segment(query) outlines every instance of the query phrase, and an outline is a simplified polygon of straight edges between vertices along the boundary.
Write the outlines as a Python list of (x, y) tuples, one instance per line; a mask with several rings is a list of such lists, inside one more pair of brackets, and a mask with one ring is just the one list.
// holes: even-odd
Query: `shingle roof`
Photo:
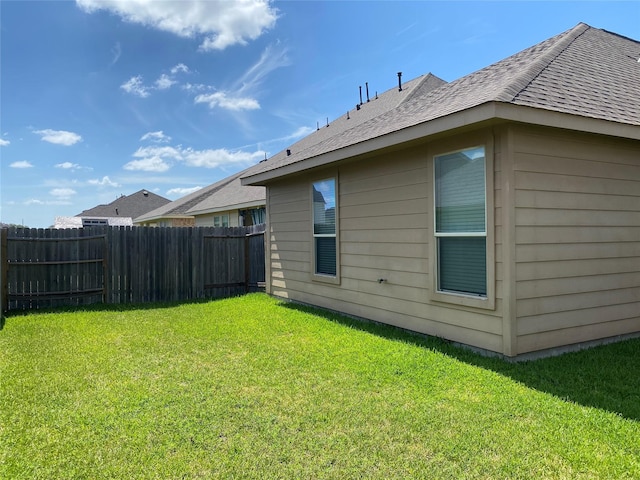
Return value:
[(264, 187), (252, 186), (243, 186), (239, 178), (247, 172), (245, 171), (234, 175), (232, 180), (191, 208), (186, 212), (191, 215), (196, 215), (211, 212), (236, 209), (240, 206), (254, 205), (259, 203), (263, 205), (266, 203), (266, 191)]
[(170, 202), (168, 199), (143, 189), (137, 192), (127, 196), (123, 195), (111, 203), (104, 205), (99, 205), (91, 209), (85, 210), (75, 217), (124, 217), (135, 218)]
[(209, 210), (218, 207), (241, 204), (266, 199), (266, 195), (264, 187), (241, 186), (240, 177), (250, 172), (253, 167), (236, 173), (217, 182), (133, 219), (137, 223), (164, 218), (172, 218), (192, 216), (203, 210)]
[[(284, 150), (261, 164), (261, 168), (251, 171), (252, 176), (268, 172), (411, 127), (422, 124), (490, 102), (524, 106), (621, 123), (640, 127), (640, 42), (582, 24), (489, 66), (449, 83), (432, 88), (415, 88), (406, 96), (401, 95), (396, 105), (377, 115), (371, 115), (353, 127), (336, 128), (322, 136), (316, 132), (290, 147), (290, 156)], [(356, 120), (362, 110), (349, 114)], [(333, 128), (333, 126), (321, 128), (320, 132)], [(246, 175), (248, 184), (252, 180)]]

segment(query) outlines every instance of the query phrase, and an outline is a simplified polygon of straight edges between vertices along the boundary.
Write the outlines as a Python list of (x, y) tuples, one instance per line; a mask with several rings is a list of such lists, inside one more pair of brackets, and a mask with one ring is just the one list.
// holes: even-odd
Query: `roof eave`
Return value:
[(588, 133), (604, 135), (634, 140), (640, 140), (640, 125), (619, 122), (544, 109), (506, 103), (496, 103), (496, 117), (504, 120), (577, 131)]
[(532, 107), (492, 101), (485, 103), (378, 137), (278, 168), (241, 178), (242, 185), (253, 186), (265, 185), (273, 180), (330, 164), (346, 159), (364, 155), (386, 148), (411, 142), (458, 129), (494, 120), (518, 122), (632, 139), (640, 141), (640, 126), (615, 122)]
[(248, 202), (238, 203), (239, 204), (228, 205), (221, 207), (215, 207), (206, 209), (196, 210), (192, 209), (188, 211), (193, 215), (197, 216), (215, 213), (222, 212), (230, 211), (262, 206), (266, 205), (266, 197), (265, 199)]
[(476, 107), (445, 116), (352, 145), (272, 170), (242, 178), (242, 185), (264, 185), (270, 181), (275, 179), (333, 163), (345, 159), (363, 155), (385, 148), (417, 140), (464, 126), (488, 120), (495, 117), (495, 105), (490, 102)]
[(176, 219), (190, 219), (194, 218), (193, 215), (157, 215), (159, 216), (147, 217), (138, 217), (132, 220), (135, 223), (148, 222), (161, 220)]

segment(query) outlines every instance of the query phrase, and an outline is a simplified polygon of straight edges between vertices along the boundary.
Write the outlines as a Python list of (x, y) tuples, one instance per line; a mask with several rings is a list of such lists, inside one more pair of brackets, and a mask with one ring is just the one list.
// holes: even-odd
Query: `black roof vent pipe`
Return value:
[(366, 93), (367, 103), (369, 103), (370, 99), (369, 100), (369, 95), (368, 82), (365, 82), (366, 88)]
[(359, 104), (361, 105), (363, 104), (362, 95), (362, 88), (363, 87), (359, 86), (359, 94), (360, 100)]
[(286, 150), (286, 155), (289, 156), (291, 155), (291, 150), (289, 149)]
[(402, 83), (401, 79), (402, 75), (402, 72), (399, 72), (397, 73), (398, 77), (398, 91), (402, 91)]

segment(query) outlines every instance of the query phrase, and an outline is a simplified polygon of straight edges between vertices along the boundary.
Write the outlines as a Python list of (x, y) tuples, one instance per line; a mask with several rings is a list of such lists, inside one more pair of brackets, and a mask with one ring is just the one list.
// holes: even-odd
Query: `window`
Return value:
[(318, 275), (325, 275), (333, 277), (337, 277), (337, 249), (336, 226), (336, 183), (335, 178), (332, 178), (312, 183), (312, 188), (314, 261), (314, 273)]
[(436, 260), (436, 288), (438, 292), (459, 294), (487, 298), (487, 240), (485, 151), (484, 147), (476, 147), (434, 157), (434, 189)]
[(85, 228), (93, 226), (107, 226), (108, 224), (108, 220), (106, 219), (101, 219), (83, 218), (82, 220), (82, 224), (84, 228)]
[(245, 210), (240, 211), (240, 217), (242, 220), (242, 226), (249, 226), (261, 224), (266, 222), (266, 210), (264, 206), (256, 208)]
[(225, 215), (218, 215), (214, 216), (214, 227), (228, 227), (229, 225), (229, 218), (228, 214), (223, 214)]

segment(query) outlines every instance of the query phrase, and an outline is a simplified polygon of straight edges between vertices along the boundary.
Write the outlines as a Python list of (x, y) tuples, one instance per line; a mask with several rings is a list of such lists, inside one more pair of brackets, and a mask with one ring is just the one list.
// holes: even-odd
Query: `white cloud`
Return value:
[(232, 151), (224, 149), (218, 149), (196, 150), (189, 148), (166, 146), (140, 147), (132, 156), (137, 159), (126, 163), (123, 168), (127, 170), (135, 170), (159, 172), (167, 171), (174, 164), (179, 162), (192, 167), (215, 168), (221, 166), (237, 164), (249, 164), (264, 159), (265, 151), (248, 152), (242, 151)]
[(80, 167), (80, 165), (69, 162), (64, 162), (55, 165), (56, 168), (67, 169), (75, 169)]
[(2, 139), (1, 137), (0, 140), (0, 146), (8, 146), (10, 143), (10, 141)]
[(165, 195), (172, 196), (177, 196), (179, 197), (187, 195), (195, 192), (203, 188), (202, 186), (195, 186), (197, 187), (187, 188), (173, 188), (167, 191)]
[(175, 66), (171, 69), (171, 74), (175, 75), (176, 74), (180, 72), (183, 73), (190, 73), (190, 69), (184, 64), (180, 63)]
[(316, 130), (312, 128), (307, 126), (303, 126), (301, 127), (300, 127), (295, 131), (293, 133), (278, 140), (292, 140), (302, 138), (314, 132)]
[(164, 90), (169, 88), (173, 85), (177, 83), (178, 82), (172, 79), (172, 78), (165, 74), (163, 74), (156, 80), (155, 84), (157, 89), (160, 90)]
[(35, 205), (40, 206), (44, 205), (48, 206), (55, 205), (53, 206), (64, 205), (72, 205), (73, 203), (69, 199), (65, 198), (60, 199), (43, 201), (39, 199), (30, 199), (24, 202), (24, 205), (29, 206)]
[(147, 147), (142, 147), (137, 150), (133, 155), (134, 157), (139, 158), (143, 158), (158, 157), (167, 158), (175, 160), (180, 160), (182, 155), (179, 149), (169, 146), (158, 147), (152, 146)]
[(145, 158), (141, 160), (134, 160), (124, 165), (123, 168), (126, 170), (140, 171), (159, 172), (164, 172), (170, 169), (170, 165), (161, 158), (156, 156), (157, 157), (153, 157)]
[[(218, 107), (232, 111), (251, 110), (261, 109), (259, 102), (254, 98), (256, 91), (267, 75), (276, 69), (290, 64), (286, 48), (282, 48), (276, 45), (269, 45), (262, 53), (258, 61), (253, 65), (236, 81), (234, 86), (227, 91), (217, 91), (213, 93), (203, 93), (196, 96), (194, 100), (196, 104), (202, 103), (206, 104), (212, 109)], [(201, 91), (211, 87), (187, 84), (183, 88), (189, 91)]]
[(239, 163), (246, 164), (255, 162), (264, 158), (264, 152), (260, 151), (253, 152), (235, 151), (230, 151), (225, 149), (221, 149), (197, 151), (190, 149), (186, 149), (183, 153), (185, 163), (189, 166), (196, 167), (215, 168), (220, 166)]
[(22, 160), (24, 161), (18, 161), (14, 162), (9, 165), (12, 168), (24, 169), (28, 168), (32, 168), (35, 166), (34, 165), (27, 161)]
[(74, 190), (70, 188), (55, 188), (49, 191), (50, 195), (51, 195), (58, 198), (59, 199), (67, 199), (76, 194), (77, 192)]
[(111, 52), (113, 56), (110, 65), (110, 67), (116, 64), (121, 55), (122, 51), (122, 50), (120, 42), (117, 42), (111, 50)]
[(90, 185), (101, 186), (116, 187), (120, 187), (121, 185), (116, 182), (111, 181), (109, 177), (108, 176), (104, 176), (101, 180), (99, 179), (92, 179), (88, 181), (89, 186)]
[(269, 0), (216, 0), (153, 1), (141, 0), (76, 0), (77, 5), (89, 14), (98, 10), (107, 10), (120, 16), (123, 20), (148, 26), (188, 38), (203, 38), (200, 50), (221, 50), (236, 44), (244, 45), (249, 40), (254, 40), (261, 36), (265, 30), (273, 27), (277, 19), (277, 10), (272, 7)]
[(171, 140), (171, 137), (164, 134), (163, 131), (156, 131), (154, 132), (149, 132), (143, 135), (140, 139), (142, 141), (151, 141), (159, 143), (163, 143), (167, 142)]
[(239, 93), (249, 90), (254, 90), (264, 79), (267, 75), (278, 68), (290, 65), (290, 61), (287, 55), (287, 49), (277, 45), (268, 45), (263, 51), (259, 60), (246, 71), (238, 81), (239, 89)]
[(143, 84), (142, 78), (141, 74), (130, 78), (127, 82), (123, 83), (120, 87), (121, 88), (128, 93), (144, 98), (149, 97), (149, 88)]
[(212, 88), (213, 87), (203, 84), (195, 84), (187, 83), (183, 85), (182, 84), (181, 88), (187, 91), (192, 92), (197, 92), (205, 90), (211, 90)]
[(73, 171), (80, 170), (92, 170), (92, 167), (84, 167), (78, 164), (66, 161), (66, 162), (59, 163), (54, 165), (55, 168), (59, 168), (61, 169)]
[(227, 97), (226, 93), (222, 92), (216, 92), (212, 94), (202, 94), (197, 96), (194, 100), (195, 104), (202, 103), (206, 103), (212, 109), (218, 106), (224, 109), (235, 111), (261, 109), (258, 101), (252, 98), (244, 97)]
[(45, 130), (40, 130), (33, 132), (41, 136), (41, 140), (54, 144), (69, 146), (73, 145), (81, 141), (82, 137), (77, 133), (61, 130), (43, 129)]
[[(149, 97), (153, 90), (167, 90), (179, 82), (170, 75), (163, 73), (158, 78), (153, 85), (145, 85), (143, 79), (142, 75), (137, 75), (132, 77), (127, 81), (123, 83), (120, 87), (128, 93), (144, 98)], [(187, 66), (183, 64), (178, 64), (171, 69), (171, 74), (174, 75), (179, 72), (190, 72)]]

